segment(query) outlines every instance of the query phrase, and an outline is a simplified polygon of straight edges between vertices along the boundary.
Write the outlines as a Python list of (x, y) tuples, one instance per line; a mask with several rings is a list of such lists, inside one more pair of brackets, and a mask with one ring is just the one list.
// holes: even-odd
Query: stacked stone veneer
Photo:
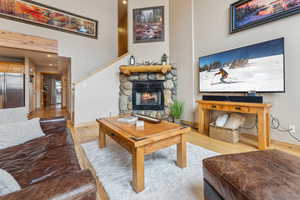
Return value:
[[(119, 106), (120, 114), (132, 113), (145, 115), (160, 119), (164, 119), (169, 120), (171, 119), (170, 114), (170, 107), (173, 103), (177, 96), (177, 70), (173, 69), (172, 71), (165, 74), (159, 73), (135, 73), (128, 76), (120, 73), (120, 89)], [(133, 84), (132, 81), (150, 81), (152, 80), (161, 80), (165, 82), (163, 82), (164, 88), (164, 99), (165, 109), (157, 111), (158, 110), (147, 110), (133, 111), (132, 98), (132, 88)]]

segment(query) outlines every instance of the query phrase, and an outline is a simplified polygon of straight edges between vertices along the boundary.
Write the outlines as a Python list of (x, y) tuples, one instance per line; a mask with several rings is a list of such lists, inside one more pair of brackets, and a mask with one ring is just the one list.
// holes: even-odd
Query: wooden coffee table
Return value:
[(186, 133), (190, 132), (190, 128), (180, 126), (176, 124), (165, 121), (160, 122), (162, 123), (156, 124), (150, 123), (145, 121), (145, 125), (144, 129), (137, 129), (135, 125), (121, 123), (117, 121), (119, 117), (114, 117), (110, 118), (98, 119), (97, 121), (99, 124), (99, 144), (100, 148), (106, 148), (106, 135), (110, 136), (110, 137), (130, 153), (132, 154), (132, 162), (133, 172), (132, 183), (133, 187), (136, 192), (140, 192), (144, 190), (144, 156), (152, 153), (164, 148), (177, 144), (177, 164), (180, 168), (184, 168), (187, 166), (186, 149)]

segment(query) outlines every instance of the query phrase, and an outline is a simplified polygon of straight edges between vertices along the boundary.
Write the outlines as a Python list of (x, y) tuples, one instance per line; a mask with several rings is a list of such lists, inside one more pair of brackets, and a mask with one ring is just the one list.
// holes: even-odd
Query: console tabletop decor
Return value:
[(209, 125), (211, 117), (211, 111), (219, 111), (230, 112), (250, 114), (256, 114), (258, 117), (258, 150), (265, 150), (269, 147), (271, 142), (270, 129), (270, 111), (272, 106), (271, 104), (257, 103), (245, 103), (237, 102), (215, 101), (209, 101), (199, 100), (195, 101), (200, 105), (198, 105), (199, 117), (199, 132), (201, 133), (208, 134), (209, 129)]

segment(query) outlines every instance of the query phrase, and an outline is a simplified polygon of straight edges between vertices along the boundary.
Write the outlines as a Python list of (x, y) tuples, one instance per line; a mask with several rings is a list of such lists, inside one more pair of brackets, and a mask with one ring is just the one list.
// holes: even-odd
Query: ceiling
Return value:
[(41, 52), (25, 50), (10, 48), (4, 47), (0, 47), (0, 56), (5, 57), (9, 57), (10, 59), (15, 58), (19, 59), (23, 59), (26, 57), (30, 58), (31, 61), (39, 68), (44, 69), (42, 70), (47, 70), (47, 68), (52, 69), (51, 71), (52, 71), (54, 67), (55, 69), (58, 73), (62, 72), (66, 72), (69, 68), (70, 58), (57, 56), (56, 54), (52, 54)]

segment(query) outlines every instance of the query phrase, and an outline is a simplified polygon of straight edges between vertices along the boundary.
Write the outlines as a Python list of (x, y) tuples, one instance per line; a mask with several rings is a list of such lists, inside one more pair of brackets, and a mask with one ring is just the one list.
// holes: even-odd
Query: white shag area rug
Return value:
[(145, 159), (145, 190), (138, 194), (133, 191), (131, 184), (132, 177), (131, 156), (128, 152), (112, 140), (107, 137), (107, 148), (100, 150), (97, 141), (92, 142), (90, 143), (82, 144), (87, 156), (95, 170), (108, 195), (111, 200), (203, 200), (203, 185), (202, 160), (209, 157), (215, 156), (219, 154), (191, 144), (187, 144), (188, 167), (184, 169), (177, 167), (176, 162), (176, 145), (171, 147), (146, 156)]

